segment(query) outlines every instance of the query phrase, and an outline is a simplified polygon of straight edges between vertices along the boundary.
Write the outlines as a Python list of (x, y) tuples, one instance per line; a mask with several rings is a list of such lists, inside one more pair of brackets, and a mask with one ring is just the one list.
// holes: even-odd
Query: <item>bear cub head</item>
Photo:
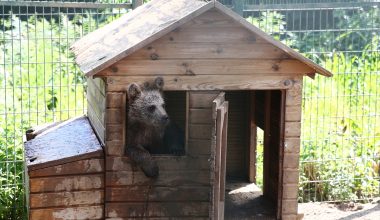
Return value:
[(165, 127), (169, 122), (169, 117), (165, 109), (165, 104), (164, 100), (162, 96), (162, 90), (164, 85), (164, 81), (162, 77), (157, 77), (154, 81), (150, 83), (146, 83), (141, 87), (135, 83), (131, 84), (128, 89), (129, 115), (129, 123), (136, 123), (148, 125), (158, 127), (156, 128)]

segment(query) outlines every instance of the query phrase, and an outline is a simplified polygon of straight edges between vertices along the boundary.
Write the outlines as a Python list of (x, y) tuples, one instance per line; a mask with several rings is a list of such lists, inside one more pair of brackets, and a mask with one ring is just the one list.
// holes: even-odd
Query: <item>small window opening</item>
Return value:
[(165, 109), (169, 117), (169, 123), (166, 128), (163, 139), (162, 145), (155, 149), (151, 151), (151, 154), (156, 155), (171, 155), (180, 156), (185, 155), (186, 149), (186, 131), (187, 101), (187, 95), (185, 91), (164, 91), (163, 95), (165, 102)]

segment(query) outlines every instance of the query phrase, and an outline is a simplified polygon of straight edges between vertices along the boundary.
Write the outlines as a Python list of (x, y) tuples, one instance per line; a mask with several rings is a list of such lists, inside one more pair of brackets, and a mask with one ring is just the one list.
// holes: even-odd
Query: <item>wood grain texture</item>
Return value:
[(64, 192), (52, 193), (30, 194), (30, 207), (34, 209), (35, 208), (63, 207), (75, 206), (84, 205), (95, 205), (104, 203), (104, 190), (103, 189), (99, 190), (86, 191), (72, 192)]
[(102, 205), (97, 205), (95, 206), (72, 207), (66, 208), (60, 208), (38, 209), (34, 209), (30, 210), (30, 219), (33, 220), (51, 219), (58, 220), (73, 220), (96, 219), (103, 219), (103, 217), (104, 209)]
[(332, 73), (302, 55), (279, 41), (275, 40), (271, 36), (267, 34), (257, 27), (253, 25), (243, 18), (219, 2), (215, 1), (215, 8), (226, 15), (227, 15), (246, 28), (268, 42), (282, 50), (288, 54), (292, 57), (299, 60), (312, 68), (317, 72), (322, 75), (330, 77)]
[(270, 44), (253, 42), (241, 42), (237, 44), (229, 42), (188, 42), (184, 43), (178, 42), (166, 42), (162, 39), (155, 42), (134, 53), (127, 58), (130, 60), (158, 60), (193, 59), (266, 59), (284, 59), (289, 58), (282, 51)]
[(122, 140), (108, 140), (110, 141), (106, 141), (106, 145), (105, 149), (106, 149), (107, 156), (120, 156), (124, 155), (125, 151), (124, 144)]
[(56, 192), (69, 191), (79, 191), (95, 189), (102, 189), (104, 186), (104, 174), (100, 174), (84, 175), (83, 174), (79, 176), (68, 176), (50, 177), (38, 178), (30, 179), (29, 183), (30, 189), (30, 193)]
[(213, 3), (207, 3), (202, 1), (190, 0), (179, 0), (173, 1), (157, 0), (143, 5), (132, 11), (126, 14), (116, 21), (102, 27), (83, 38), (72, 45), (71, 49), (76, 56), (76, 60), (82, 71), (89, 76), (110, 65), (116, 62), (124, 57), (157, 39), (181, 25), (185, 23), (192, 18), (206, 11), (213, 6)]
[[(281, 89), (287, 89), (292, 87), (292, 80), (298, 75), (290, 74), (277, 74), (272, 76), (266, 75), (239, 75), (235, 76), (231, 75), (225, 75), (221, 76), (217, 75), (205, 75), (189, 76), (169, 75), (163, 76), (165, 83), (164, 90), (171, 91), (185, 90), (191, 91), (207, 90), (203, 94), (209, 93), (213, 90), (219, 91), (220, 90), (258, 90)], [(138, 83), (142, 83), (147, 80), (155, 78), (157, 76), (132, 76), (128, 77), (118, 76), (113, 76), (108, 78), (108, 84), (107, 89), (109, 92), (122, 91), (127, 91), (128, 85), (135, 82)], [(192, 106), (194, 98), (190, 94), (190, 108), (210, 108), (207, 97), (197, 99), (196, 106)], [(206, 96), (210, 97), (213, 95), (208, 95)]]
[(147, 201), (152, 202), (173, 202), (202, 201), (206, 202), (209, 201), (210, 188), (201, 186), (185, 186), (173, 187), (159, 186), (155, 187), (149, 186), (131, 186), (129, 187), (108, 187), (106, 190), (106, 201), (119, 202), (143, 202)]
[(189, 123), (192, 124), (211, 124), (212, 122), (212, 113), (211, 109), (196, 109), (194, 108), (189, 110)]
[(155, 179), (149, 178), (145, 176), (143, 172), (139, 171), (126, 171), (110, 172), (110, 171), (106, 173), (106, 186), (119, 186), (142, 185), (167, 186), (205, 186), (209, 185), (209, 181), (210, 175), (209, 171), (170, 171), (160, 170), (159, 178)]
[(106, 105), (107, 108), (119, 108), (123, 107), (122, 105), (124, 101), (123, 98), (124, 100), (125, 95), (123, 93), (119, 92), (107, 92)]
[(202, 155), (209, 156), (211, 152), (211, 138), (205, 140), (201, 139), (189, 139), (188, 143), (188, 147), (187, 151), (188, 155), (193, 156), (197, 156)]
[(266, 60), (260, 59), (204, 59), (200, 60), (190, 59), (182, 60), (178, 59), (168, 60), (134, 60), (124, 59), (113, 65), (112, 69), (117, 69), (117, 71), (104, 71), (97, 76), (138, 76), (149, 75), (147, 76), (166, 75), (194, 76), (197, 75), (243, 75), (266, 74), (304, 74), (309, 73), (313, 70), (301, 62), (293, 59), (270, 59)]
[[(157, 163), (160, 170), (171, 171), (196, 171), (209, 170), (209, 166), (208, 157), (203, 156), (193, 157), (188, 157), (182, 156), (184, 157), (172, 156), (152, 156)], [(109, 156), (111, 157), (107, 157), (106, 168), (107, 171), (132, 171), (136, 169), (133, 164), (130, 158), (126, 157), (127, 156), (121, 157), (113, 157)]]
[(149, 202), (147, 205), (144, 201), (140, 203), (110, 203), (106, 204), (106, 217), (116, 218), (125, 217), (172, 217), (177, 218), (194, 216), (195, 217), (208, 217), (208, 202), (159, 202), (161, 203), (153, 202)]
[[(71, 119), (47, 130), (30, 141), (25, 142), (25, 153), (28, 170), (33, 170), (61, 164), (78, 160), (103, 156), (103, 151), (101, 146), (92, 129), (91, 125), (86, 117), (80, 117), (78, 118)], [(81, 137), (79, 138), (73, 139), (73, 137)]]
[(63, 164), (49, 167), (35, 170), (29, 171), (29, 178), (41, 177), (56, 176), (61, 176), (75, 174), (80, 174), (99, 173), (104, 171), (104, 159), (99, 159), (95, 158), (97, 159), (90, 159), (77, 161)]

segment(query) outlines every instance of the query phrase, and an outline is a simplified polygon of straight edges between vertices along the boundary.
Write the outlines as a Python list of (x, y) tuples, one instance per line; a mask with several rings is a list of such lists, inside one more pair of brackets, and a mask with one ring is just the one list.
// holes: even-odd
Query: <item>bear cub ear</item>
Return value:
[(162, 90), (164, 86), (164, 81), (162, 77), (157, 77), (154, 82), (157, 88), (157, 89)]
[(140, 86), (135, 83), (133, 83), (129, 86), (128, 91), (128, 96), (129, 100), (135, 100), (139, 97), (140, 97), (142, 92)]

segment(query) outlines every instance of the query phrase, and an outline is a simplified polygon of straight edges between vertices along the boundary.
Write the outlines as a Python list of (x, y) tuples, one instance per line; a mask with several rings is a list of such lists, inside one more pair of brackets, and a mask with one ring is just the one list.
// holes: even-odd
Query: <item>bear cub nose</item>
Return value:
[(166, 116), (162, 116), (161, 120), (163, 121), (161, 122), (165, 122), (164, 123), (168, 121), (169, 119), (168, 115), (164, 115)]

